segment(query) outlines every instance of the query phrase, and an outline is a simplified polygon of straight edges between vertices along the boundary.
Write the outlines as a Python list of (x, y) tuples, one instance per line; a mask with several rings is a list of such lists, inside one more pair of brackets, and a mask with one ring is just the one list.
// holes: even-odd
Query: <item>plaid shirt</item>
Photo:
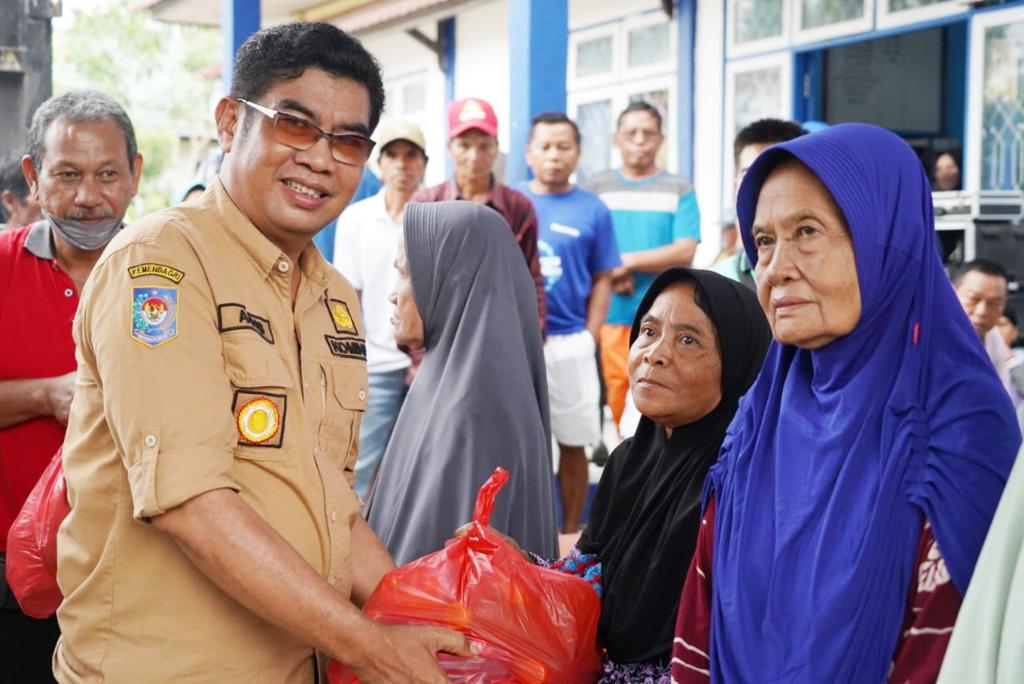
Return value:
[[(501, 214), (510, 227), (525, 258), (536, 286), (540, 326), (543, 335), (546, 330), (546, 315), (544, 281), (541, 275), (538, 246), (538, 229), (536, 216), (531, 201), (524, 195), (501, 183), (494, 181), (492, 175), (492, 189), (485, 205)], [(421, 190), (414, 195), (411, 201), (425, 203), (430, 202), (463, 200), (454, 177), (438, 185)]]

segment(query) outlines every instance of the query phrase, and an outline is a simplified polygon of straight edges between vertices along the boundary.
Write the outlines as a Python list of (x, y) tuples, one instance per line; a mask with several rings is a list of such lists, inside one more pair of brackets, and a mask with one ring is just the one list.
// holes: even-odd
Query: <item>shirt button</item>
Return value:
[(337, 514), (336, 511), (332, 511), (331, 514), (331, 520), (332, 522), (336, 522), (337, 518)]
[(150, 448), (155, 447), (158, 441), (156, 436), (152, 434), (147, 434), (144, 439), (145, 446)]
[(280, 260), (277, 265), (277, 269), (282, 273), (286, 273), (289, 271), (290, 267), (289, 263), (285, 260)]
[(69, 298), (73, 296), (74, 292), (71, 288), (67, 288), (64, 292), (64, 296)]
[(360, 400), (365, 400), (366, 398), (366, 393), (363, 389), (358, 392), (358, 396)]

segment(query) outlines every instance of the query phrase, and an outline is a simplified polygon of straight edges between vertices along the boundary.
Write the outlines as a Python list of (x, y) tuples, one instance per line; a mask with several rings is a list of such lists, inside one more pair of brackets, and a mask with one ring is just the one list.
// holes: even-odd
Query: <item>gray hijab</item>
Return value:
[(509, 471), (511, 478), (497, 499), (490, 525), (518, 540), (524, 548), (551, 558), (556, 552), (546, 374), (534, 283), (511, 231), (501, 215), (484, 206), (462, 201), (406, 205), (404, 233), (414, 299), (424, 322), (426, 354), (401, 411), (382, 462), (369, 506), (368, 520), (400, 565), (441, 548), (457, 527), (470, 520), (478, 489), (498, 465)]

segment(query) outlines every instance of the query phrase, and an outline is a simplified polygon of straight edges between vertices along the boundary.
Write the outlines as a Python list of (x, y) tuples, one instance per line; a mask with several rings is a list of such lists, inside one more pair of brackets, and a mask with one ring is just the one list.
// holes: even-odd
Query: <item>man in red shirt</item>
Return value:
[(532, 204), (526, 196), (499, 182), (493, 176), (492, 169), (499, 153), (497, 134), (498, 124), (494, 111), (489, 102), (476, 98), (453, 101), (448, 108), (449, 152), (455, 164), (455, 174), (443, 183), (420, 191), (412, 198), (412, 202), (426, 202), (466, 200), (484, 204), (503, 216), (516, 238), (536, 285), (539, 314), (542, 332), (546, 329), (544, 284), (540, 270), (537, 220)]
[[(107, 243), (121, 228), (125, 212), (138, 187), (142, 166), (131, 121), (120, 104), (100, 92), (75, 91), (48, 100), (35, 112), (29, 134), (29, 154), (22, 159), (22, 168), (33, 198), (39, 201), (44, 219), (0, 234), (0, 473), (0, 561), (4, 559), (8, 531), (33, 486), (62, 443), (74, 388), (76, 366), (72, 327), (81, 289)], [(0, 680), (24, 682), (52, 682), (51, 660), (58, 633), (56, 619), (36, 620), (22, 614), (3, 579), (0, 583)]]

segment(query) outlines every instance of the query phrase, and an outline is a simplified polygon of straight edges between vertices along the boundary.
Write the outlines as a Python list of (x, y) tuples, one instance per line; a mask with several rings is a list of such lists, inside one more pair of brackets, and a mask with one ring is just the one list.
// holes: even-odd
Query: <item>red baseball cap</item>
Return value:
[(453, 101), (448, 107), (448, 121), (449, 139), (452, 139), (471, 129), (477, 129), (490, 136), (497, 137), (498, 127), (497, 118), (491, 105), (484, 100), (476, 98), (468, 98)]

